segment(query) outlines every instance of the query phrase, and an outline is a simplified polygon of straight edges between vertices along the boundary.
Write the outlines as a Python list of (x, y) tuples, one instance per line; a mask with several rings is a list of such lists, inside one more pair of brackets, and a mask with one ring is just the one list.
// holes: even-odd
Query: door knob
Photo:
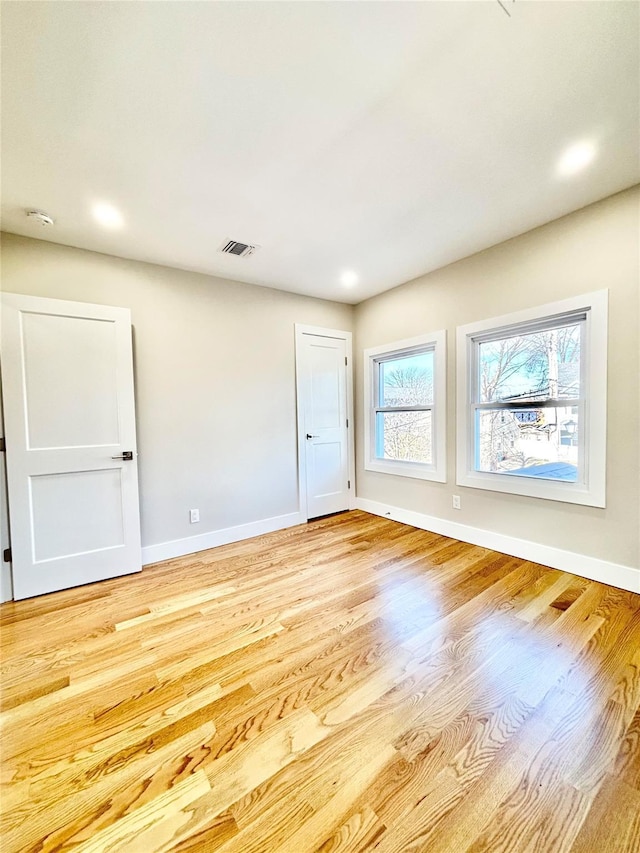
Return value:
[(307, 433), (306, 436), (307, 440), (319, 437), (318, 435), (314, 435)]
[(125, 451), (120, 455), (110, 457), (115, 460), (120, 459), (127, 461), (132, 461), (133, 459), (133, 452), (131, 451)]

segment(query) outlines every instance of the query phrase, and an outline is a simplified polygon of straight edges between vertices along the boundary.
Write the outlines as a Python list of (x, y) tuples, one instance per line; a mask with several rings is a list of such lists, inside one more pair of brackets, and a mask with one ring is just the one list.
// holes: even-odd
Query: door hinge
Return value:
[(348, 360), (346, 356), (345, 358), (345, 366), (349, 365), (348, 364)]
[(3, 437), (1, 438), (0, 439), (0, 452), (4, 452), (6, 451), (6, 447), (5, 438)]
[(351, 483), (349, 479), (348, 481), (348, 489), (352, 488), (351, 487)]
[(346, 428), (349, 428), (349, 421), (350, 420), (346, 419)]
[(6, 562), (12, 562), (12, 553), (11, 548), (8, 548), (3, 551), (3, 561)]

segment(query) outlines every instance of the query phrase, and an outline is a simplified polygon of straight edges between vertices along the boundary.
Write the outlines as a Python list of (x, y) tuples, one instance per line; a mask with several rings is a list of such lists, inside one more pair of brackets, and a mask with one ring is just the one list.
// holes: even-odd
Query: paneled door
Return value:
[(304, 474), (302, 480), (307, 518), (313, 518), (348, 509), (350, 505), (350, 469), (349, 458), (347, 341), (345, 337), (335, 337), (303, 331), (298, 334), (297, 356), (299, 424)]
[(7, 460), (7, 475), (14, 598), (21, 599), (141, 570), (141, 557), (131, 329), (128, 309), (3, 293), (1, 360)]

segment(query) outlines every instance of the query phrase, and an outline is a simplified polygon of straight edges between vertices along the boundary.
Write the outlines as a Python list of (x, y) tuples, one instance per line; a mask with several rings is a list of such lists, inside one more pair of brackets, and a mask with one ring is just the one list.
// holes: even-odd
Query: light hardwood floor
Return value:
[(631, 853), (640, 849), (640, 596), (358, 512), (351, 513), (149, 567), (140, 574), (2, 607), (2, 852), (17, 851), (220, 851), (224, 853), (292, 853), (350, 851), (450, 853), (507, 852)]

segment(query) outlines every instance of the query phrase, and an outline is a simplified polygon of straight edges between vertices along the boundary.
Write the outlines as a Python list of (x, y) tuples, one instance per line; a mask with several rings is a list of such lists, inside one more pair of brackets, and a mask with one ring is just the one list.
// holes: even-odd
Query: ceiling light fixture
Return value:
[(359, 278), (358, 274), (352, 270), (345, 270), (341, 275), (340, 280), (342, 285), (346, 287), (353, 287), (358, 284)]
[(583, 141), (572, 145), (566, 149), (557, 164), (557, 174), (563, 177), (568, 177), (582, 170), (592, 162), (596, 155), (596, 148), (594, 144), (590, 142)]
[(53, 225), (54, 222), (53, 218), (43, 211), (34, 209), (30, 209), (26, 211), (26, 215), (31, 221), (35, 222), (44, 227)]
[(102, 202), (98, 202), (93, 205), (92, 210), (93, 215), (97, 222), (104, 227), (114, 229), (121, 228), (124, 223), (122, 215), (113, 205)]

